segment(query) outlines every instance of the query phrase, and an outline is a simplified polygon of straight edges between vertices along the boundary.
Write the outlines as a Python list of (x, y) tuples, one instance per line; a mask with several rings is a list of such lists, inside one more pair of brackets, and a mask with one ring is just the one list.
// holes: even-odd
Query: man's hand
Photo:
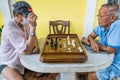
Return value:
[(92, 50), (96, 52), (99, 52), (99, 48), (98, 44), (94, 41), (93, 43), (92, 41), (91, 48)]
[(36, 38), (34, 45), (35, 45), (33, 50), (32, 53), (36, 53), (40, 52), (40, 50), (38, 40), (37, 35)]
[(35, 46), (32, 53), (38, 53), (40, 51), (39, 47)]
[(28, 15), (29, 25), (30, 28), (35, 28), (37, 24), (36, 21), (38, 17), (32, 12)]
[(95, 35), (93, 31), (88, 37), (89, 43), (90, 41), (91, 48), (93, 51), (98, 52), (99, 52), (99, 48), (98, 43), (97, 45), (95, 38), (96, 40), (97, 35), (96, 34)]

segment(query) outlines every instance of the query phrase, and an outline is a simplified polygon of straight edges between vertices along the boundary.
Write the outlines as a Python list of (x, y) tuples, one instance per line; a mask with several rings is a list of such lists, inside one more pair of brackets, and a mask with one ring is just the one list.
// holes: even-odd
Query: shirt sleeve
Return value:
[(6, 34), (6, 35), (11, 45), (15, 48), (18, 53), (23, 53), (27, 46), (27, 39), (25, 39), (23, 35), (16, 31), (11, 31), (7, 33)]
[(93, 31), (97, 37), (98, 35), (99, 37), (100, 31), (100, 26), (97, 26)]
[(119, 24), (118, 24), (111, 26), (112, 28), (110, 31), (109, 36), (107, 40), (108, 42), (108, 46), (115, 48), (120, 48), (120, 28)]

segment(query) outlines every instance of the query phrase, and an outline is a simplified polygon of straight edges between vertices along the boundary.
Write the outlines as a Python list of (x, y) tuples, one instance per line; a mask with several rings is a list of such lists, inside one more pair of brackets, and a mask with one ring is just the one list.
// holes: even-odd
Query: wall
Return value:
[(91, 4), (91, 0), (86, 0), (86, 5), (87, 3), (86, 8), (86, 14), (85, 12), (86, 16), (85, 14), (84, 27), (83, 36), (87, 36), (86, 37), (92, 32), (93, 28), (94, 19), (95, 15), (94, 17), (96, 9), (96, 4), (97, 0), (92, 0), (92, 2)]
[(4, 23), (3, 24), (2, 12), (0, 10), (0, 29)]
[(59, 19), (64, 20), (70, 20), (71, 26), (71, 33), (77, 33), (78, 35), (82, 35), (83, 33), (83, 25), (85, 16), (85, 12), (86, 0), (75, 0), (77, 1), (71, 0), (39, 0), (39, 1), (25, 0), (28, 2), (32, 5), (34, 11), (38, 16), (39, 17), (37, 21), (38, 25), (37, 28), (38, 26), (37, 31), (38, 37), (45, 37), (49, 32), (49, 21), (51, 20), (55, 20)]
[(104, 0), (97, 0), (97, 1), (96, 5), (97, 3), (96, 7), (95, 16), (93, 28), (95, 28), (98, 24), (97, 17), (98, 11), (102, 4), (106, 3), (108, 1)]
[[(92, 3), (91, 0), (33, 0), (35, 1), (31, 0), (24, 0), (27, 1), (32, 6), (35, 13), (36, 13), (38, 17), (37, 24), (38, 22), (37, 29), (37, 34), (38, 38), (42, 37), (46, 37), (46, 36), (49, 32), (49, 21), (52, 20), (62, 19), (63, 20), (70, 20), (71, 26), (71, 33), (77, 33), (77, 34), (82, 36), (86, 36), (92, 31), (95, 26), (96, 28), (97, 22), (97, 17), (96, 17), (98, 10), (101, 5), (102, 4), (106, 2), (106, 0), (92, 0)], [(6, 5), (6, 7), (6, 9), (4, 8), (5, 6), (1, 6), (1, 5), (0, 6), (2, 9), (2, 17), (0, 17), (0, 21), (3, 23), (5, 23), (11, 18), (10, 11), (8, 5), (8, 0), (2, 0), (0, 4), (1, 4)], [(9, 0), (13, 2), (16, 1), (20, 1), (18, 0)], [(1, 19), (2, 18), (4, 19)]]

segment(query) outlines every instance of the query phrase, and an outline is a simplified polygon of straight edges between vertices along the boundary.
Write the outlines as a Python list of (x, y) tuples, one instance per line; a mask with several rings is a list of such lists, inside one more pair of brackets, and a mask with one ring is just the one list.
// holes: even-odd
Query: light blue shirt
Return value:
[(111, 24), (107, 30), (105, 30), (105, 28), (101, 26), (97, 26), (94, 30), (93, 32), (98, 36), (100, 37), (99, 41), (102, 45), (111, 47), (116, 49), (115, 53), (114, 51), (115, 55), (112, 65), (114, 65), (120, 72), (120, 19), (115, 20), (112, 24)]

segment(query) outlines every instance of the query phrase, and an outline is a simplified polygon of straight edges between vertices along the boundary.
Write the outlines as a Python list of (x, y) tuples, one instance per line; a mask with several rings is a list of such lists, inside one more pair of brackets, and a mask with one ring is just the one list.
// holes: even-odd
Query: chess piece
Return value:
[(76, 41), (72, 40), (72, 45), (74, 49), (75, 47), (75, 42)]
[(67, 43), (68, 41), (68, 46), (70, 46), (70, 41), (68, 39)]
[(46, 42), (47, 46), (49, 43), (47, 40)]
[(62, 44), (60, 44), (60, 48), (62, 48)]
[(79, 52), (83, 52), (82, 48), (80, 47), (78, 47)]
[(71, 39), (69, 38), (71, 37), (67, 36), (67, 40)]
[(50, 40), (50, 47), (53, 47), (53, 44), (54, 42), (52, 38)]
[(61, 40), (61, 38), (58, 39)]
[(50, 37), (47, 38), (50, 39)]
[(57, 38), (56, 38), (54, 46), (55, 50), (57, 49), (58, 43)]
[(71, 37), (67, 36), (67, 42), (69, 47), (70, 45), (71, 41), (70, 43), (70, 38)]
[(54, 44), (54, 47), (56, 51), (57, 49), (57, 44)]

